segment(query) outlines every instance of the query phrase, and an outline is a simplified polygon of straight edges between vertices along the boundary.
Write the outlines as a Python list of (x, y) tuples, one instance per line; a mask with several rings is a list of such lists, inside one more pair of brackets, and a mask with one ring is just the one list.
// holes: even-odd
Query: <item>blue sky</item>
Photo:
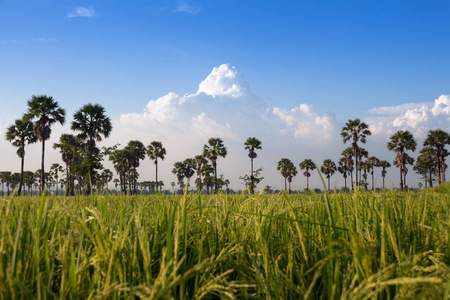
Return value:
[[(402, 106), (403, 110), (391, 118), (410, 118), (403, 123), (391, 121), (408, 129), (425, 130), (439, 125), (424, 123), (424, 118), (420, 119), (418, 103), (428, 103), (428, 111), (432, 110), (433, 102), (441, 96), (450, 94), (450, 21), (450, 1), (180, 1), (67, 1), (45, 0), (40, 1), (0, 0), (0, 123), (4, 127), (26, 111), (26, 100), (34, 94), (50, 94), (67, 110), (69, 123), (74, 111), (87, 102), (101, 103), (117, 124), (125, 114), (142, 114), (148, 102), (170, 93), (181, 95), (197, 93), (200, 83), (206, 79), (213, 69), (225, 64), (236, 69), (242, 78), (237, 84), (248, 84), (249, 89), (269, 110), (274, 108), (285, 109), (286, 113), (302, 104), (310, 105), (317, 116), (332, 116), (335, 130), (350, 118), (367, 118), (375, 125), (387, 121), (376, 118), (386, 117), (386, 111), (379, 108)], [(420, 124), (412, 123), (410, 109), (415, 112)], [(381, 130), (385, 136), (394, 129), (404, 129), (399, 126)], [(443, 118), (439, 124), (448, 130), (448, 119)], [(210, 120), (219, 122), (221, 116), (209, 116)], [(201, 109), (191, 115), (200, 116)]]

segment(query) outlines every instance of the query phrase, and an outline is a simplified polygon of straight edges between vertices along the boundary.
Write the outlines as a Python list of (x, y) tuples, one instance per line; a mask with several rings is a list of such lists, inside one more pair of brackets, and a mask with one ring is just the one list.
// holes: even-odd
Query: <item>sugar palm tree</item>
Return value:
[(158, 193), (158, 158), (162, 160), (164, 160), (166, 153), (166, 149), (165, 149), (160, 141), (154, 141), (150, 143), (150, 144), (147, 148), (147, 154), (152, 161), (154, 162), (156, 169), (156, 190)]
[(12, 172), (8, 171), (3, 171), (1, 172), (0, 173), (0, 179), (2, 183), (2, 196), (4, 195), (3, 190), (3, 184), (6, 184), (7, 189), (7, 193), (8, 197), (10, 193), (9, 191), (9, 187), (11, 182), (11, 178)]
[(288, 187), (289, 195), (291, 192), (291, 183), (293, 179), (298, 173), (298, 172), (294, 164), (292, 162), (289, 166), (288, 171), (288, 175), (287, 179), (288, 183)]
[[(45, 154), (45, 141), (49, 139), (51, 134), (51, 126), (57, 122), (63, 125), (65, 121), (65, 115), (66, 113), (64, 109), (59, 107), (58, 102), (53, 99), (53, 97), (45, 95), (33, 95), (30, 100), (27, 101), (28, 107), (27, 117), (31, 120), (35, 118), (37, 119), (34, 124), (34, 133), (38, 140), (42, 141), (42, 147), (41, 170), (45, 170), (44, 166)], [(41, 182), (40, 191), (43, 192), (45, 183), (44, 176), (45, 172), (41, 171)]]
[(325, 159), (322, 164), (321, 168), (321, 172), (326, 175), (326, 177), (328, 180), (328, 190), (330, 190), (330, 178), (335, 172), (337, 170), (336, 165), (331, 159)]
[(304, 159), (299, 165), (300, 169), (306, 171), (302, 174), (307, 178), (307, 190), (309, 190), (309, 177), (312, 175), (308, 172), (315, 170), (316, 167), (314, 163), (311, 159)]
[(283, 158), (278, 162), (277, 166), (277, 170), (280, 171), (285, 180), (285, 191), (289, 191), (287, 189), (287, 180), (290, 175), (291, 169), (292, 171), (292, 166), (294, 166), (291, 160), (287, 158)]
[(250, 151), (248, 155), (251, 160), (251, 176), (250, 180), (251, 180), (250, 190), (251, 194), (254, 194), (255, 183), (254, 182), (253, 160), (253, 159), (257, 157), (255, 150), (259, 150), (262, 149), (261, 144), (261, 142), (255, 137), (249, 137), (244, 144), (246, 150)]
[(353, 152), (352, 147), (347, 147), (341, 152), (342, 157), (345, 157), (346, 161), (347, 170), (350, 172), (351, 185), (352, 187), (354, 186), (353, 177), (353, 161), (354, 163), (353, 156)]
[(196, 159), (188, 158), (183, 161), (184, 169), (184, 176), (186, 176), (188, 188), (190, 185), (190, 179), (195, 173), (196, 168), (195, 170), (196, 165), (195, 160)]
[(13, 146), (18, 147), (17, 154), (21, 160), (21, 164), (20, 181), (17, 193), (20, 196), (23, 184), (24, 165), (25, 149), (25, 145), (34, 143), (38, 140), (34, 134), (34, 130), (33, 123), (29, 119), (24, 116), (22, 119), (15, 120), (14, 124), (10, 125), (7, 129), (6, 138)]
[(112, 130), (112, 125), (109, 117), (106, 117), (105, 110), (101, 105), (88, 103), (75, 112), (73, 121), (71, 124), (71, 129), (80, 133), (76, 136), (79, 140), (84, 142), (84, 149), (87, 154), (87, 170), (87, 178), (85, 178), (85, 192), (90, 195), (91, 189), (91, 180), (93, 180), (94, 172), (97, 167), (96, 165), (99, 160), (95, 157), (99, 154), (99, 150), (96, 146), (96, 142), (100, 142), (104, 138), (108, 138)]
[[(57, 183), (58, 181), (59, 175), (60, 174), (58, 173), (63, 171), (63, 168), (57, 163), (53, 163), (50, 169), (51, 170), (50, 174), (53, 175), (56, 180)], [(56, 195), (58, 195), (58, 184), (56, 184)]]
[(54, 143), (53, 148), (55, 149), (59, 148), (62, 156), (62, 159), (66, 166), (66, 189), (65, 194), (66, 196), (70, 195), (74, 195), (74, 176), (73, 172), (72, 165), (78, 155), (81, 145), (74, 135), (70, 134), (61, 134), (60, 138), (58, 143)]
[[(364, 144), (366, 143), (366, 138), (371, 135), (370, 131), (367, 124), (363, 122), (359, 119), (352, 120), (348, 120), (344, 127), (342, 129), (341, 134), (344, 143), (345, 143), (351, 140), (352, 142), (352, 147), (353, 157), (355, 157), (355, 171), (356, 177), (355, 184), (359, 183), (358, 182), (358, 177), (357, 173), (358, 167), (358, 141)], [(353, 185), (351, 189), (354, 189)]]
[(446, 132), (440, 129), (435, 130), (430, 130), (424, 143), (424, 147), (425, 146), (435, 147), (433, 152), (437, 160), (436, 166), (437, 170), (437, 174), (438, 184), (446, 181), (445, 176), (445, 172), (446, 166), (445, 161), (445, 157), (449, 155), (448, 151), (445, 149), (445, 145), (450, 143), (450, 135)]
[(374, 190), (374, 168), (379, 166), (380, 161), (377, 157), (373, 156), (372, 156), (368, 158), (366, 162), (370, 167), (370, 172), (372, 176), (372, 190)]
[(415, 151), (416, 147), (416, 143), (414, 139), (412, 134), (408, 131), (399, 130), (390, 137), (390, 142), (388, 142), (387, 147), (390, 151), (395, 151), (397, 155), (396, 154), (396, 159), (395, 163), (396, 163), (400, 170), (400, 188), (403, 192), (404, 189), (403, 176), (402, 176), (405, 172), (407, 161), (407, 157), (405, 151), (408, 150)]
[(346, 157), (341, 157), (339, 161), (338, 162), (337, 171), (343, 175), (344, 181), (344, 185), (346, 192), (347, 190), (347, 178), (350, 173), (350, 172), (352, 169), (352, 164), (350, 164), (350, 167), (348, 166)]
[(131, 140), (127, 145), (124, 150), (128, 152), (129, 165), (131, 166), (132, 174), (132, 187), (130, 183), (131, 194), (135, 194), (136, 190), (136, 177), (137, 171), (136, 171), (140, 164), (140, 160), (143, 160), (147, 151), (143, 143), (137, 140)]
[[(195, 165), (195, 169), (197, 174), (197, 180), (196, 179), (197, 190), (200, 191), (202, 187), (202, 178), (201, 180), (202, 170), (203, 166), (207, 165), (208, 163), (207, 159), (202, 155), (196, 155), (194, 158)], [(197, 181), (198, 180), (199, 183), (197, 183)]]
[(186, 168), (184, 162), (175, 162), (172, 171), (172, 173), (176, 175), (178, 183), (181, 189), (184, 189), (184, 185), (185, 171)]
[(433, 148), (428, 146), (421, 149), (420, 154), (417, 159), (416, 164), (413, 168), (414, 171), (420, 175), (422, 175), (425, 182), (425, 187), (427, 187), (427, 181), (429, 186), (433, 188), (433, 174), (437, 173), (437, 159), (435, 156), (435, 152)]
[(381, 173), (383, 180), (383, 191), (385, 188), (385, 177), (387, 173), (386, 169), (390, 167), (391, 167), (391, 165), (388, 161), (384, 160), (381, 160), (378, 165), (378, 166), (382, 168), (382, 172)]
[(214, 169), (215, 187), (215, 188), (214, 192), (217, 193), (218, 189), (217, 180), (217, 160), (220, 156), (221, 157), (225, 158), (227, 154), (227, 150), (223, 143), (222, 139), (218, 138), (211, 138), (208, 140), (208, 144), (205, 144), (203, 148), (203, 156), (208, 159), (211, 163)]

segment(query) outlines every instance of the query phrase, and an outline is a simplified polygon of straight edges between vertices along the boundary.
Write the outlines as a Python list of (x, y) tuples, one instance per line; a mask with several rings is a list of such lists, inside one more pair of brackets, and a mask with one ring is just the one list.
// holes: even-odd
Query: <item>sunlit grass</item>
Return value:
[(303, 195), (200, 195), (196, 194), (178, 195), (122, 196), (100, 195), (68, 197), (7, 197), (0, 199), (0, 299), (32, 298), (43, 299), (93, 298), (194, 299), (228, 298), (319, 299), (368, 299), (421, 298), (438, 299), (448, 296), (450, 289), (449, 194), (444, 192), (402, 193), (393, 190), (381, 193), (357, 192), (353, 194)]

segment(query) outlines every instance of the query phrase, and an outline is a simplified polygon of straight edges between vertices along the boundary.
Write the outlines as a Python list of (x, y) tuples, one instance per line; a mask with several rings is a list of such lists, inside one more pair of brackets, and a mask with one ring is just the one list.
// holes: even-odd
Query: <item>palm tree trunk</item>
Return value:
[[(306, 178), (307, 176), (307, 189), (309, 192), (309, 177), (307, 174)], [(308, 175), (308, 168), (306, 171)]]
[(402, 192), (403, 190), (403, 179), (402, 168), (401, 166), (399, 167), (400, 171), (400, 188)]
[(285, 179), (285, 192), (287, 192), (287, 181), (286, 177), (284, 177)]
[(351, 182), (352, 190), (354, 190), (354, 183), (353, 174), (353, 170), (350, 171)]
[(327, 175), (328, 179), (328, 190), (330, 190), (330, 177), (328, 176)]
[(41, 194), (43, 193), (44, 189), (45, 182), (44, 179), (44, 166), (45, 148), (45, 141), (43, 138), (42, 143), (42, 152), (41, 169)]
[(385, 188), (385, 176), (382, 176), (383, 180), (383, 191)]
[(21, 192), (23, 183), (24, 163), (24, 157), (22, 157), (21, 160), (21, 174), (19, 186), (18, 191), (18, 195), (21, 195)]
[(428, 177), (430, 187), (433, 187), (432, 180), (432, 170), (430, 167), (429, 171), (430, 175), (429, 173), (429, 179)]
[(344, 177), (344, 183), (346, 191), (347, 189), (347, 176)]
[(158, 194), (158, 162), (156, 157), (155, 161), (156, 173), (156, 191)]
[(251, 194), (254, 194), (254, 183), (253, 168), (253, 158), (251, 158)]
[(215, 173), (214, 171), (215, 175), (215, 186), (214, 193), (217, 194), (217, 187), (218, 189), (217, 180), (217, 165), (215, 161), (214, 166)]
[(374, 176), (373, 171), (374, 173), (373, 168), (372, 166), (372, 168), (372, 191), (374, 191)]

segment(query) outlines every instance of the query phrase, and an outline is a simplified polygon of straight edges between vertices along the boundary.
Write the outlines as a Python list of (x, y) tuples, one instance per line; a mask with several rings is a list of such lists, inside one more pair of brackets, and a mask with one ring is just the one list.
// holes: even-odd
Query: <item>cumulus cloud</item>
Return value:
[(77, 7), (75, 8), (66, 15), (70, 18), (79, 17), (89, 17), (89, 18), (97, 16), (95, 10), (91, 7)]
[(368, 117), (366, 121), (370, 126), (371, 131), (375, 135), (379, 135), (384, 137), (388, 137), (398, 130), (408, 130), (412, 132), (414, 136), (420, 139), (424, 139), (430, 129), (440, 128), (447, 131), (450, 130), (450, 95), (442, 95), (433, 102), (425, 103), (411, 103), (389, 107), (374, 108), (368, 112), (379, 116), (373, 117)]
[[(302, 151), (301, 158), (310, 157), (317, 159), (330, 156), (326, 152), (333, 148), (333, 144), (340, 140), (337, 130), (341, 128), (334, 115), (316, 112), (311, 104), (301, 104), (291, 109), (271, 107), (261, 98), (253, 94), (249, 85), (235, 68), (225, 63), (212, 69), (211, 73), (200, 83), (196, 93), (181, 95), (170, 93), (147, 103), (142, 113), (123, 114), (114, 125), (114, 132), (109, 140), (124, 145), (131, 139), (138, 139), (148, 145), (152, 140), (161, 140), (169, 153), (164, 164), (172, 166), (174, 162), (200, 154), (204, 145), (210, 137), (221, 137), (229, 151), (225, 166), (219, 164), (219, 173), (230, 179), (234, 188), (239, 188), (240, 184), (238, 178), (248, 172), (248, 157), (243, 145), (246, 139), (254, 136), (261, 140), (264, 150), (255, 162), (255, 166), (269, 169), (263, 176), (269, 181), (279, 181), (279, 175), (275, 171), (277, 161), (282, 157), (289, 157), (298, 165), (299, 151)], [(170, 167), (160, 176), (172, 177)]]

